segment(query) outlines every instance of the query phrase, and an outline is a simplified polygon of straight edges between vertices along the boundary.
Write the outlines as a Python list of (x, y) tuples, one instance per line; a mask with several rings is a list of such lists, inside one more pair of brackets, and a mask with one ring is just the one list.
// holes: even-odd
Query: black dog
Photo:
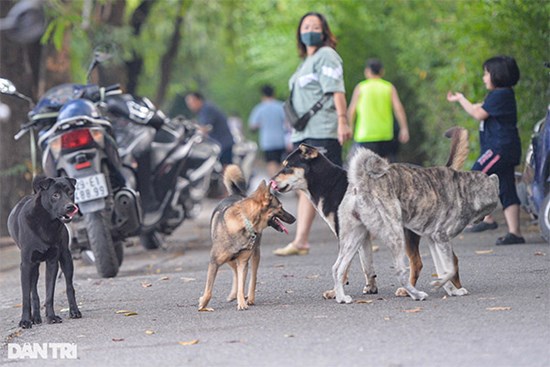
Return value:
[[(55, 285), (60, 263), (66, 282), (66, 289), (70, 310), (70, 318), (81, 318), (81, 313), (77, 306), (73, 284), (73, 264), (69, 246), (69, 234), (65, 224), (71, 221), (73, 216), (78, 212), (78, 208), (74, 203), (75, 179), (65, 177), (53, 178), (38, 177), (33, 181), (34, 194), (22, 198), (11, 212), (8, 218), (8, 231), (21, 251), (21, 259), (22, 313), (22, 317), (19, 326), (23, 328), (31, 328), (33, 323), (38, 325), (42, 322), (40, 311), (40, 302), (37, 289), (40, 262), (46, 261), (46, 315), (48, 323), (59, 323), (63, 320), (55, 315), (53, 304)], [(32, 319), (31, 316), (31, 290), (32, 292)]]

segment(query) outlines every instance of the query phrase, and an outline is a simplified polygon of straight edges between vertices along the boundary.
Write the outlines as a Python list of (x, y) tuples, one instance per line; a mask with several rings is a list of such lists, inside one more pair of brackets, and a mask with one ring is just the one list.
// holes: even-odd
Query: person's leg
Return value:
[(504, 209), (504, 215), (508, 229), (508, 233), (504, 236), (497, 239), (496, 244), (499, 245), (520, 244), (525, 243), (525, 241), (521, 234), (520, 225), (520, 201), (515, 186), (514, 167), (510, 165), (503, 168), (499, 174), (500, 194), (501, 203)]
[(508, 228), (508, 232), (516, 236), (521, 237), (520, 222), (520, 207), (517, 203), (504, 209), (504, 213), (506, 221)]

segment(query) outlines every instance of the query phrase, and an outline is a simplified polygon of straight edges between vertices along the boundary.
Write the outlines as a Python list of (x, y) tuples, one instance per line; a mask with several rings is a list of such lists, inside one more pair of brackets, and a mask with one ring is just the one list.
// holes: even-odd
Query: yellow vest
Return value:
[(356, 120), (354, 138), (355, 142), (367, 142), (390, 141), (393, 139), (393, 120), (392, 97), (392, 84), (386, 80), (375, 78), (377, 79), (367, 79), (359, 84), (359, 96), (356, 109), (357, 116)]

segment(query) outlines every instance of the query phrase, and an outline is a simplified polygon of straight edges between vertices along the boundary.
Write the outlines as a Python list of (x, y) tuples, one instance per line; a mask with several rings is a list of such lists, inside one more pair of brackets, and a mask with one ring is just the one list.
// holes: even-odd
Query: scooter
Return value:
[(520, 177), (517, 189), (522, 206), (534, 219), (538, 219), (538, 222), (542, 237), (550, 243), (550, 104), (547, 110), (546, 117), (537, 122), (534, 127), (530, 144), (528, 148), (525, 160), (524, 170)]
[(141, 244), (147, 249), (158, 249), (162, 244), (164, 235), (170, 235), (185, 219), (195, 217), (200, 210), (200, 203), (206, 194), (211, 174), (218, 160), (220, 149), (212, 140), (204, 136), (192, 122), (179, 117), (169, 119), (146, 98), (139, 98), (126, 94), (106, 98), (104, 102), (107, 111), (111, 114), (122, 163), (122, 172), (129, 186), (142, 193), (146, 189), (154, 191), (142, 196), (142, 203), (150, 210), (144, 211), (144, 216), (139, 232)]

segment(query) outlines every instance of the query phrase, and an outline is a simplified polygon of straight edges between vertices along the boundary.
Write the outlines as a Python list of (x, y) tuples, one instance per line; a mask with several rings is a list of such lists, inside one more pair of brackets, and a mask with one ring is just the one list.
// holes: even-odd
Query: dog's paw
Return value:
[(443, 282), (442, 284), (441, 279), (437, 279), (435, 280), (431, 282), (430, 281), (430, 285), (434, 287), (436, 289), (437, 289), (443, 286)]
[(52, 316), (47, 316), (47, 320), (48, 324), (51, 324), (62, 323), (62, 321), (61, 317), (60, 317), (56, 315)]
[(363, 294), (378, 294), (378, 290), (377, 286), (366, 285), (363, 290)]
[(242, 310), (246, 310), (248, 309), (248, 305), (245, 300), (245, 302), (241, 304), (241, 303), (238, 304), (237, 309), (237, 310), (241, 311)]
[(19, 327), (23, 328), (24, 329), (28, 329), (32, 328), (32, 324), (31, 320), (26, 320), (22, 319), (19, 323)]
[(416, 294), (411, 294), (411, 298), (412, 298), (417, 301), (422, 301), (428, 298), (428, 294), (422, 291), (417, 291)]
[(448, 290), (446, 286), (444, 286), (444, 288), (449, 296), (463, 296), (469, 294), (469, 293), (465, 288), (461, 288), (459, 289), (454, 286), (448, 288), (451, 288), (449, 289)]
[(235, 300), (236, 300), (237, 297), (236, 294), (230, 293), (227, 297), (227, 299), (226, 297), (227, 302), (231, 302)]
[(42, 323), (42, 319), (40, 313), (35, 313), (37, 314), (33, 314), (32, 319), (32, 323), (35, 324), (40, 324)]
[(342, 296), (344, 297), (340, 297), (336, 296), (336, 301), (339, 303), (344, 303), (349, 304), (353, 301), (352, 300), (351, 296), (347, 295)]
[(333, 289), (326, 291), (323, 294), (323, 298), (327, 300), (336, 298), (335, 297), (335, 292)]
[(402, 288), (398, 288), (395, 293), (395, 296), (400, 297), (408, 297), (409, 295), (406, 290), (405, 288), (401, 287)]
[(71, 319), (75, 319), (82, 318), (82, 316), (81, 312), (77, 309), (73, 310), (70, 310), (69, 316)]

